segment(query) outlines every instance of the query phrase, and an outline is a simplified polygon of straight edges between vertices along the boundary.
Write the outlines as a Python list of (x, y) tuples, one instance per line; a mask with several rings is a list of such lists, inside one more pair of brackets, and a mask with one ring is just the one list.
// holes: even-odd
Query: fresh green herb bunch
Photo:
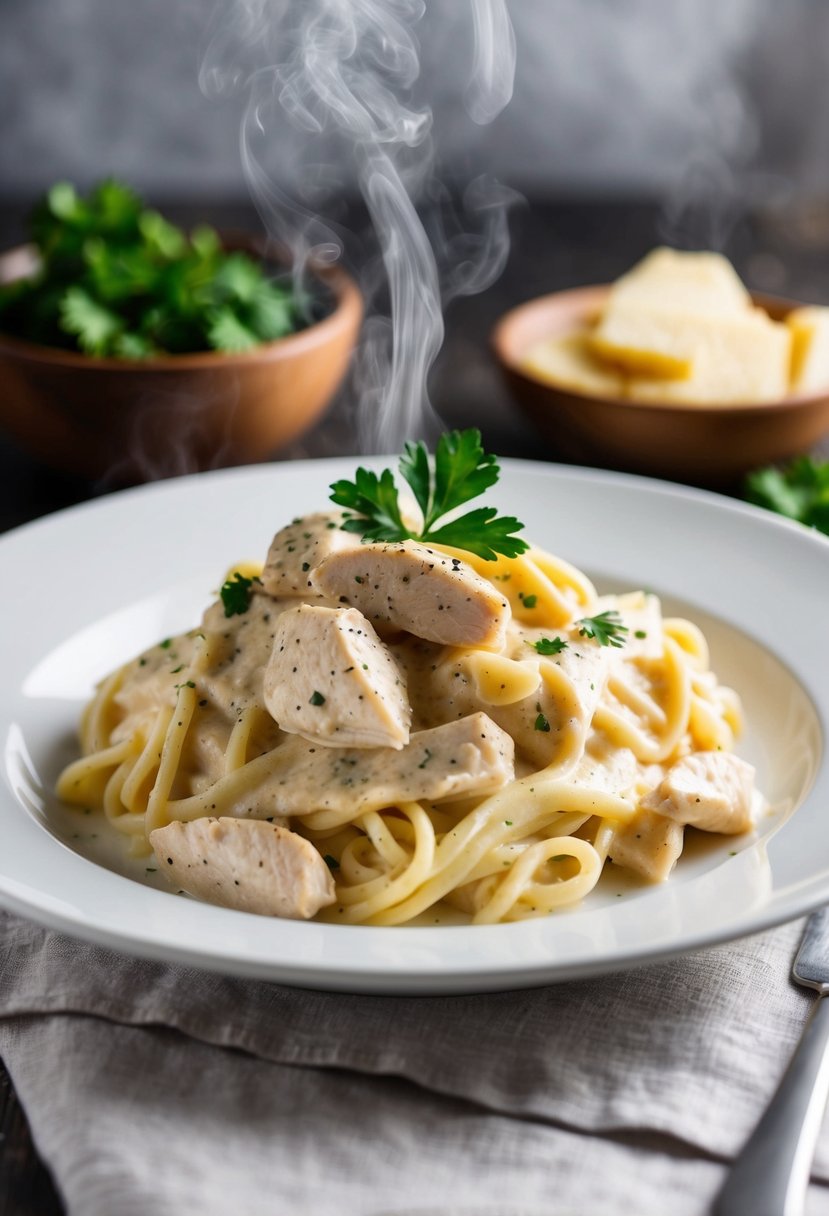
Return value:
[(745, 492), (749, 501), (815, 528), (829, 535), (829, 461), (817, 461), (809, 457), (800, 457), (781, 469), (771, 466), (754, 471), (746, 477)]
[(81, 351), (89, 355), (141, 359), (160, 353), (177, 354), (210, 350), (241, 352), (300, 328), (300, 311), (292, 291), (266, 277), (261, 265), (242, 252), (225, 253), (214, 230), (203, 225), (188, 236), (153, 210), (145, 209), (138, 195), (121, 183), (108, 179), (82, 198), (68, 182), (54, 185), (30, 217), (31, 236), (38, 249), (39, 269), (33, 276), (0, 287), (0, 329), (9, 334), (46, 345)]
[(361, 467), (357, 469), (354, 481), (340, 480), (331, 485), (331, 501), (349, 509), (342, 529), (360, 535), (364, 541), (400, 541), (410, 539), (425, 543), (431, 542), (469, 551), (486, 560), (495, 560), (498, 554), (514, 558), (529, 548), (528, 542), (513, 534), (523, 529), (523, 524), (513, 516), (498, 516), (496, 507), (481, 507), (448, 519), (449, 514), (496, 483), (500, 472), (496, 457), (483, 451), (479, 429), (471, 428), (441, 434), (432, 463), (424, 443), (407, 441), (397, 467), (413, 493), (422, 517), (421, 529), (408, 527), (403, 519), (393, 472), (387, 468), (380, 475)]

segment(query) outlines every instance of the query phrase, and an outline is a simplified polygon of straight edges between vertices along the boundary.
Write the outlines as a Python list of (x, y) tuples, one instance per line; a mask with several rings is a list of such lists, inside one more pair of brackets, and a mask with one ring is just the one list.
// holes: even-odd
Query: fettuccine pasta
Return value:
[(155, 852), (177, 888), (243, 910), (369, 925), (424, 923), (447, 903), (478, 925), (536, 918), (575, 904), (593, 890), (607, 864), (625, 867), (649, 882), (665, 880), (681, 852), (686, 825), (738, 833), (752, 827), (751, 769), (731, 753), (742, 723), (739, 699), (711, 673), (705, 637), (690, 620), (663, 619), (658, 598), (642, 591), (603, 597), (580, 570), (538, 548), (490, 562), (453, 549), (407, 543), (363, 546), (341, 531), (339, 512), (300, 519), (277, 534), (264, 567), (240, 567), (228, 582), (239, 602), (213, 602), (198, 628), (155, 645), (104, 679), (82, 716), (80, 757), (59, 776), (58, 794), (70, 804), (99, 808), (135, 854)]

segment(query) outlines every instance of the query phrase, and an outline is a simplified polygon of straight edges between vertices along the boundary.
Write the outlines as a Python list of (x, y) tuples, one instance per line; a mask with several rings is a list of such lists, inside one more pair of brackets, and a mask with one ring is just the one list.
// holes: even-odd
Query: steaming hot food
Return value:
[(444, 505), (471, 499), (497, 477), (497, 467), (471, 432), (443, 437), (432, 469), (422, 445), (408, 445), (401, 469), (422, 508), (419, 531), (399, 503), (390, 471), (335, 484), (334, 500), (354, 505), (299, 518), (276, 532), (263, 568), (235, 570), (197, 628), (152, 647), (104, 679), (82, 717), (82, 757), (62, 772), (57, 791), (70, 803), (99, 806), (137, 852), (153, 850), (173, 886), (205, 900), (257, 913), (378, 925), (404, 924), (447, 903), (482, 924), (540, 916), (583, 899), (610, 861), (653, 883), (667, 878), (682, 850), (685, 827), (740, 834), (753, 824), (753, 769), (731, 752), (742, 719), (738, 698), (710, 672), (705, 637), (690, 621), (663, 618), (657, 596), (640, 591), (604, 596), (572, 565), (511, 535), (522, 525), (485, 507), (439, 523)]

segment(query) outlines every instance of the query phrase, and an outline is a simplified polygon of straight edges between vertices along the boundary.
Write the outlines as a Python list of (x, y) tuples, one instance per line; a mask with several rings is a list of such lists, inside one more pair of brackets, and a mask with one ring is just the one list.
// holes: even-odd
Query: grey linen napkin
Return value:
[[(449, 1216), (618, 1216), (698, 1216), (706, 1211), (728, 1160), (738, 1150), (773, 1091), (809, 1011), (809, 999), (787, 979), (801, 924), (656, 965), (598, 979), (511, 993), (442, 998), (364, 997), (304, 991), (131, 959), (0, 914), (0, 1048), (31, 1121), (36, 1140), (74, 1216), (223, 1216), (230, 1211), (250, 1216)], [(829, 1214), (829, 1136), (819, 1149), (808, 1211)]]

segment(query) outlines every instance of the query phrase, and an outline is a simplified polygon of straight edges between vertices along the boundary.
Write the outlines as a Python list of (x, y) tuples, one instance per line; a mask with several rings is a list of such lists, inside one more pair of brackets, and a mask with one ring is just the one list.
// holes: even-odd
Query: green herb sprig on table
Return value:
[(450, 520), (444, 518), (454, 509), (481, 494), (498, 480), (500, 470), (495, 456), (484, 452), (479, 430), (470, 428), (443, 434), (439, 440), (432, 463), (423, 442), (407, 442), (398, 466), (400, 473), (411, 489), (422, 516), (421, 528), (412, 530), (403, 520), (393, 473), (388, 468), (378, 475), (362, 467), (357, 469), (354, 481), (341, 480), (332, 484), (331, 500), (349, 511), (343, 529), (358, 534), (366, 541), (398, 541), (410, 539), (425, 543), (431, 542), (469, 551), (486, 560), (495, 560), (499, 554), (514, 558), (529, 548), (528, 542), (514, 535), (524, 527), (514, 516), (499, 516), (495, 507), (479, 507)]
[(829, 460), (821, 461), (805, 456), (796, 459), (783, 468), (767, 467), (756, 470), (748, 475), (745, 482), (745, 495), (749, 501), (823, 532), (829, 536)]
[(294, 331), (303, 324), (294, 292), (269, 278), (260, 264), (243, 252), (225, 252), (214, 229), (202, 226), (187, 235), (153, 210), (146, 209), (131, 188), (109, 179), (83, 197), (68, 183), (56, 183), (35, 209), (30, 220), (31, 236), (37, 250), (38, 269), (31, 275), (0, 287), (0, 331), (23, 339), (97, 356), (144, 359), (157, 354), (178, 354), (210, 350), (241, 352)]

